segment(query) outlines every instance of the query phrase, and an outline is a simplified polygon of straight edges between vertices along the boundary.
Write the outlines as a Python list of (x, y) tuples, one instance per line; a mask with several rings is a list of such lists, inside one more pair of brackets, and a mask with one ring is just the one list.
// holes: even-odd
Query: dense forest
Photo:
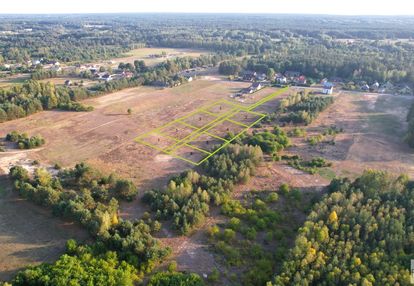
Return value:
[[(119, 17), (115, 15), (100, 16), (96, 15), (80, 16), (50, 17), (47, 22), (34, 16), (9, 18), (0, 19), (0, 31), (5, 35), (0, 37), (0, 62), (22, 63), (31, 60), (70, 62), (86, 62), (98, 59), (109, 59), (119, 56), (134, 48), (149, 46), (204, 49), (211, 52), (235, 56), (254, 55), (223, 72), (227, 74), (240, 72), (240, 67), (265, 72), (270, 68), (277, 72), (296, 70), (311, 78), (338, 77), (354, 81), (372, 81), (414, 84), (413, 52), (414, 48), (412, 41), (414, 34), (411, 28), (413, 19), (406, 17), (389, 18), (385, 17), (347, 17), (288, 15), (248, 15), (241, 17), (237, 15), (227, 15), (223, 17), (212, 15), (159, 15), (132, 14)], [(53, 74), (37, 71), (33, 74), (33, 79), (47, 78)]]
[(334, 179), (329, 186), (329, 194), (320, 202), (316, 204), (300, 231), (293, 248), (283, 266), (282, 273), (275, 278), (275, 285), (409, 285), (410, 281), (409, 265), (414, 253), (413, 212), (414, 193), (413, 184), (409, 182), (406, 176), (395, 178), (385, 172), (375, 171), (367, 171), (353, 182), (347, 179)]
[(272, 50), (278, 50), (279, 44), (289, 38), (306, 39), (315, 39), (315, 41), (323, 41), (327, 38), (336, 39), (363, 39), (372, 40), (395, 39), (413, 39), (412, 23), (412, 18), (404, 17), (389, 18), (385, 17), (348, 17), (289, 15), (243, 15), (227, 15), (223, 17), (217, 15), (201, 14), (196, 16), (189, 14), (138, 14), (114, 15), (65, 15), (61, 17), (51, 16), (45, 21), (41, 16), (12, 16), (0, 19), (0, 31), (4, 32), (5, 37), (0, 37), (0, 48), (2, 60), (20, 62), (34, 58), (56, 60), (64, 62), (83, 61), (90, 61), (97, 58), (108, 59), (119, 55), (128, 50), (146, 45), (169, 47), (196, 48), (219, 51), (228, 51), (238, 55), (261, 53)]

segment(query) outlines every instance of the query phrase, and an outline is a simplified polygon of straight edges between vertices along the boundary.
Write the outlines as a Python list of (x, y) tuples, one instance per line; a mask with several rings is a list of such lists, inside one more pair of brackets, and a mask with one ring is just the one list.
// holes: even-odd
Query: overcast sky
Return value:
[(315, 14), (360, 15), (414, 15), (414, 0), (394, 0), (390, 1), (380, 0), (252, 0), (151, 0), (1, 0), (0, 9), (0, 13), (12, 13), (16, 14), (29, 13), (107, 13), (130, 12), (188, 12), (211, 13), (284, 13)]

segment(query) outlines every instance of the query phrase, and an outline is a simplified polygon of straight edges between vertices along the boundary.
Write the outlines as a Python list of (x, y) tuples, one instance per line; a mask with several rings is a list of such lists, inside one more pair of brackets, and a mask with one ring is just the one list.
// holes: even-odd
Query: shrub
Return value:
[(173, 261), (169, 263), (168, 267), (168, 271), (171, 272), (175, 272), (177, 269), (177, 262), (175, 261)]
[(286, 183), (282, 183), (279, 188), (279, 190), (281, 193), (286, 195), (287, 194), (290, 192), (290, 188), (288, 184)]
[(187, 286), (204, 286), (204, 282), (199, 275), (193, 273), (189, 274), (177, 272), (159, 272), (152, 276), (149, 281), (147, 285), (150, 286)]
[(271, 193), (267, 196), (266, 201), (270, 203), (272, 203), (278, 201), (279, 197), (277, 193), (273, 192), (274, 193)]
[(30, 149), (34, 148), (39, 147), (45, 143), (45, 140), (40, 136), (36, 136), (28, 137), (28, 135), (24, 133), (19, 133), (16, 131), (12, 131), (12, 132), (6, 135), (6, 140), (8, 141), (17, 143), (18, 148), (21, 149)]
[(131, 181), (123, 179), (119, 179), (121, 180), (117, 180), (115, 185), (114, 190), (118, 197), (126, 200), (131, 201), (134, 199), (138, 192), (137, 188)]

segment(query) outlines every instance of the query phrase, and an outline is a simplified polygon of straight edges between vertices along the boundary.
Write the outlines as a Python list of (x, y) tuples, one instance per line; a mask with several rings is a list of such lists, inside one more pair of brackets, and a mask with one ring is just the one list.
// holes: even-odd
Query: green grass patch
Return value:
[(336, 177), (336, 173), (330, 168), (328, 167), (323, 168), (319, 169), (317, 173), (322, 177), (330, 181)]
[(400, 119), (396, 116), (391, 114), (380, 113), (376, 113), (374, 114), (370, 114), (368, 117), (369, 130), (371, 130), (384, 134), (391, 136), (403, 137), (403, 129), (401, 125)]

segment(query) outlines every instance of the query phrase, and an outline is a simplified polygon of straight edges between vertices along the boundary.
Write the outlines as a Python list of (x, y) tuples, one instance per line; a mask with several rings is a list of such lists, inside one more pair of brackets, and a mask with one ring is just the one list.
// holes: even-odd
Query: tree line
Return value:
[(79, 103), (75, 104), (73, 103), (80, 98), (87, 98), (90, 94), (88, 91), (81, 88), (72, 88), (61, 86), (57, 86), (50, 82), (45, 83), (33, 80), (30, 80), (21, 85), (15, 85), (11, 88), (7, 89), (0, 89), (0, 122), (21, 118), (43, 110), (49, 110), (60, 107), (65, 110), (81, 111), (88, 110), (92, 109)]

